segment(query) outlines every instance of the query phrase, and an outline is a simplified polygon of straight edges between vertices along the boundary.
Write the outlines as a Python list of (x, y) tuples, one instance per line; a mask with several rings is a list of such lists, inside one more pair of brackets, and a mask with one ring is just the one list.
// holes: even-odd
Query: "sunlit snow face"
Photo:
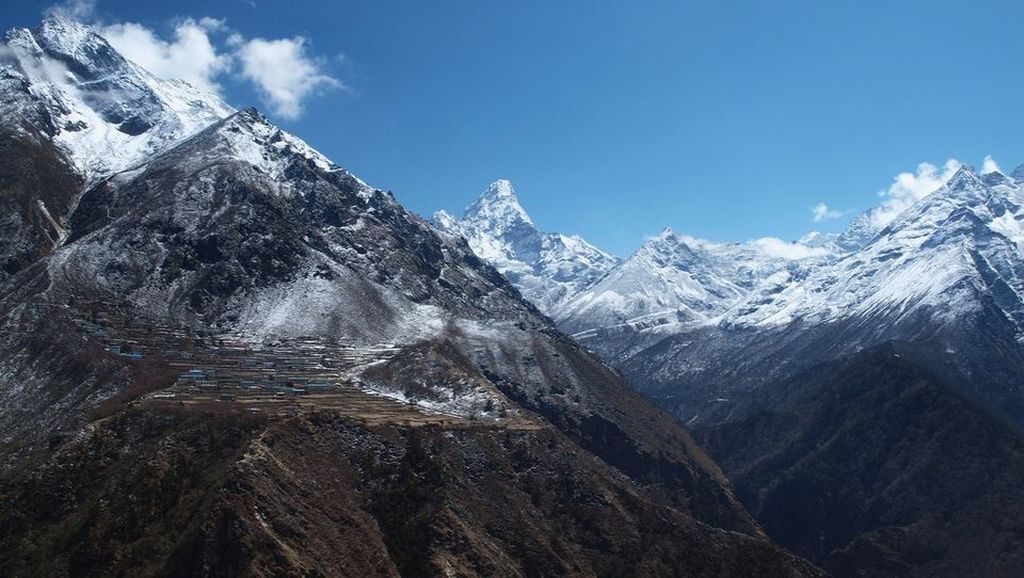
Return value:
[(233, 110), (215, 96), (179, 81), (161, 80), (120, 57), (104, 40), (78, 24), (75, 29), (59, 34), (45, 26), (38, 35), (26, 30), (14, 30), (0, 51), (0, 60), (25, 76), (28, 84), (26, 92), (11, 94), (9, 100), (28, 107), (38, 103), (48, 110), (57, 131), (55, 141), (89, 177), (98, 177), (126, 169), (153, 155), (161, 149), (231, 114)]

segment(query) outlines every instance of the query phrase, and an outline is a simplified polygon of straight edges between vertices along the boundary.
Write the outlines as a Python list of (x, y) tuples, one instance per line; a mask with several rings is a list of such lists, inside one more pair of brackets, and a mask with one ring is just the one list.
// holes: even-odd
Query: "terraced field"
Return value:
[(169, 384), (149, 389), (130, 403), (144, 407), (214, 412), (242, 412), (270, 416), (291, 416), (312, 412), (332, 412), (368, 425), (393, 424), (412, 426), (435, 425), (454, 428), (499, 427), (505, 429), (534, 430), (542, 428), (538, 423), (524, 415), (465, 417), (426, 407), (371, 390), (361, 383), (358, 376), (366, 367), (387, 362), (402, 349), (390, 343), (358, 347), (309, 338), (275, 340), (265, 343), (251, 344), (241, 335), (215, 333), (198, 328), (183, 329), (149, 325), (127, 320), (100, 302), (70, 310), (75, 324), (90, 340), (98, 342), (108, 355), (118, 356), (129, 364), (145, 365), (147, 371), (167, 375)]

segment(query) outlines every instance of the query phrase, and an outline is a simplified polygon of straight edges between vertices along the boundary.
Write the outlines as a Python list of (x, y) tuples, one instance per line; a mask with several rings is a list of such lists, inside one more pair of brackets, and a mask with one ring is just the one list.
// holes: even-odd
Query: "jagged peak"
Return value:
[(4, 44), (16, 46), (26, 49), (30, 49), (33, 52), (40, 52), (42, 50), (31, 31), (27, 28), (12, 28), (5, 31), (2, 37)]
[(499, 179), (490, 183), (487, 190), (483, 193), (482, 197), (503, 198), (517, 198), (511, 182), (506, 179)]
[(491, 183), (475, 202), (466, 208), (462, 219), (499, 221), (503, 223), (520, 222), (533, 226), (532, 220), (520, 204), (514, 189), (510, 181), (505, 179), (500, 179)]
[(925, 205), (934, 204), (930, 201), (934, 197), (934, 203), (942, 203), (944, 199), (963, 205), (967, 205), (978, 202), (989, 195), (990, 185), (985, 176), (981, 175), (971, 166), (963, 165), (944, 186), (934, 193), (925, 197), (919, 202)]
[(948, 202), (960, 205), (976, 203), (981, 198), (987, 195), (989, 189), (983, 176), (978, 173), (972, 165), (962, 165), (943, 187), (919, 200), (917, 204), (923, 207), (935, 206)]
[(51, 35), (58, 35), (82, 38), (93, 32), (91, 27), (69, 16), (61, 10), (52, 10), (45, 14), (39, 27), (39, 31)]
[(634, 255), (658, 255), (673, 254), (681, 250), (692, 250), (694, 246), (700, 245), (701, 241), (693, 237), (675, 232), (671, 227), (666, 226), (656, 235), (648, 237), (644, 243), (635, 251)]
[(677, 232), (670, 227), (666, 226), (656, 235), (648, 238), (643, 246), (670, 247), (668, 248), (685, 247), (692, 249), (706, 247), (712, 247), (725, 246), (722, 244), (713, 242), (686, 234)]
[(665, 226), (658, 234), (648, 237), (645, 242), (641, 247), (662, 244), (666, 242), (679, 242), (679, 237), (671, 227)]
[(992, 187), (1004, 184), (1010, 184), (1010, 179), (1000, 171), (997, 170), (986, 173), (982, 176), (982, 180), (987, 186)]
[(974, 167), (970, 165), (963, 164), (950, 179), (947, 183), (948, 188), (958, 188), (966, 185), (983, 184), (980, 176)]
[[(276, 178), (280, 178), (285, 169), (297, 157), (304, 158), (316, 165), (318, 169), (326, 172), (345, 171), (304, 141), (276, 126), (254, 107), (248, 107), (216, 122), (175, 146), (163, 152), (158, 158), (169, 158), (171, 162), (178, 163), (183, 151), (189, 155), (198, 150), (200, 155), (211, 154), (219, 158), (230, 158), (244, 161)], [(356, 179), (368, 191), (371, 187)]]
[(33, 33), (40, 45), (49, 52), (84, 66), (96, 66), (106, 70), (118, 69), (127, 65), (127, 60), (89, 26), (75, 20), (59, 12), (48, 14)]
[(254, 130), (258, 127), (262, 130), (281, 130), (272, 123), (259, 110), (252, 106), (248, 106), (227, 117), (219, 124), (224, 125), (229, 125), (233, 124), (247, 126), (250, 130)]

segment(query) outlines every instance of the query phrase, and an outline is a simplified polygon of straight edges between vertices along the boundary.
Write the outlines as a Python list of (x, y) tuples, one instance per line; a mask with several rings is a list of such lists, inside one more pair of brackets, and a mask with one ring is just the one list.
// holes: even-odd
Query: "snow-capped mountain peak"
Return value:
[(993, 171), (982, 175), (982, 178), (986, 185), (990, 186), (994, 186), (1005, 183), (1010, 184), (1011, 179), (1000, 171)]
[(92, 179), (126, 169), (235, 111), (218, 97), (179, 80), (160, 79), (123, 57), (105, 40), (90, 27), (58, 14), (47, 17), (36, 30), (14, 29), (7, 32), (0, 47), (0, 109), (6, 118), (20, 119), (41, 130), (71, 158), (80, 172)]
[(489, 184), (488, 188), (477, 201), (504, 199), (510, 199), (514, 201), (518, 204), (518, 200), (513, 187), (510, 181), (506, 179), (498, 179)]
[[(213, 163), (220, 159), (227, 158), (243, 160), (256, 169), (263, 172), (276, 181), (285, 181), (295, 163), (306, 163), (323, 172), (331, 172), (344, 170), (300, 139), (272, 124), (255, 108), (249, 107), (217, 122), (181, 143), (181, 148), (189, 148), (192, 141), (205, 141), (199, 146), (191, 147), (196, 149), (195, 154), (186, 160), (189, 164), (198, 165)], [(174, 151), (174, 163), (182, 164), (180, 151)], [(149, 164), (161, 163), (164, 155), (157, 155)]]
[(512, 185), (508, 180), (496, 180), (464, 211), (462, 218), (457, 218), (444, 211), (438, 211), (433, 217), (434, 225), (442, 231), (464, 237), (476, 254), (501, 272), (530, 300), (548, 315), (554, 315), (561, 305), (595, 282), (617, 263), (618, 259), (602, 251), (579, 237), (540, 232), (521, 205)]
[(1024, 304), (1024, 192), (1019, 184), (994, 171), (980, 176), (972, 167), (961, 167), (946, 184), (908, 208), (882, 230), (864, 248), (814, 272), (806, 280), (783, 287), (763, 287), (729, 315), (726, 322), (731, 325), (785, 325), (795, 321), (819, 323), (851, 318), (881, 316), (895, 324), (922, 314), (941, 323), (950, 321), (967, 312), (981, 309), (985, 295), (992, 295), (1005, 316), (1024, 328)]
[(766, 249), (763, 242), (735, 243), (717, 243), (677, 233), (667, 226), (657, 235), (648, 239), (637, 251), (593, 286), (566, 305), (556, 319), (565, 330), (576, 333), (612, 327), (629, 327), (645, 329), (657, 326), (672, 326), (710, 323), (747, 295), (762, 281), (781, 271), (797, 276), (811, 264), (808, 260), (789, 258)]
[(79, 68), (78, 74), (101, 72), (113, 73), (128, 67), (128, 62), (100, 36), (92, 31), (90, 27), (75, 21), (61, 14), (53, 14), (46, 17), (33, 35), (45, 51), (72, 67)]
[(518, 224), (533, 225), (532, 220), (522, 207), (510, 181), (501, 179), (492, 182), (476, 201), (467, 207), (464, 212), (463, 219), (488, 224), (496, 228), (514, 226)]

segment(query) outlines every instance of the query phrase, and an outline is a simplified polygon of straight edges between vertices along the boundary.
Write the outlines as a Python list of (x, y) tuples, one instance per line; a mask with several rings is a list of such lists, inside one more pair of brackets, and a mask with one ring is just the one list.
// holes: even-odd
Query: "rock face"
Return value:
[(442, 231), (463, 237), (478, 256), (501, 272), (522, 294), (548, 316), (557, 317), (568, 302), (587, 290), (618, 263), (618, 259), (598, 249), (579, 237), (539, 231), (521, 205), (510, 183), (504, 180), (494, 181), (475, 202), (466, 208), (460, 220), (443, 211), (434, 214), (433, 222)]
[(83, 180), (74, 170), (71, 160), (44, 135), (27, 125), (23, 125), (16, 130), (0, 129), (0, 191), (5, 207), (0, 219), (0, 281), (15, 274), (59, 246), (66, 238), (65, 216), (70, 212), (83, 186)]
[[(192, 129), (149, 98), (150, 77), (114, 111), (68, 100), (66, 116), (98, 115), (77, 130), (85, 143), (112, 128), (134, 139), (133, 160), (100, 165), (46, 116), (61, 86), (25, 91), (13, 110), (57, 166), (74, 168), (70, 200), (59, 218), (60, 242), (27, 258), (0, 283), (0, 496), (0, 561), (13, 574), (238, 575), (611, 575), (818, 575), (819, 571), (769, 542), (735, 497), (720, 470), (670, 417), (644, 400), (615, 373), (563, 334), (460, 238), (445, 235), (248, 108)], [(35, 42), (83, 79), (95, 67), (148, 77), (82, 26), (62, 20), (45, 22), (41, 32), (8, 34)], [(17, 191), (33, 201), (41, 188), (30, 181)]]

